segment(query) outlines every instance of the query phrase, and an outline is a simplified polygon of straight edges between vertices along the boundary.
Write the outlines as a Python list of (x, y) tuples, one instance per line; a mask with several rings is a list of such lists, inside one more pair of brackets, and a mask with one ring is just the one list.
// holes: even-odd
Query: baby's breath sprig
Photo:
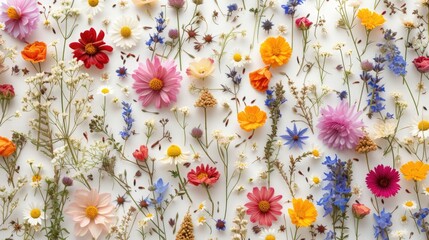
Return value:
[(246, 30), (242, 31), (237, 30), (240, 28), (241, 24), (237, 24), (239, 25), (232, 27), (232, 29), (227, 33), (222, 33), (219, 37), (219, 39), (222, 41), (219, 43), (221, 47), (220, 51), (218, 51), (214, 50), (216, 55), (218, 59), (218, 64), (220, 70), (221, 65), (221, 61), (223, 57), (225, 54), (225, 50), (229, 43), (231, 41), (236, 39), (238, 35), (245, 35), (245, 31)]

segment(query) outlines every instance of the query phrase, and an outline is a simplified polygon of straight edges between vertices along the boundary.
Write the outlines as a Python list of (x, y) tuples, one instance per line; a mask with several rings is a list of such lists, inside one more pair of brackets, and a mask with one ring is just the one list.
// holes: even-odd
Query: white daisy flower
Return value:
[(115, 44), (117, 46), (126, 50), (131, 48), (136, 45), (141, 38), (143, 32), (141, 27), (139, 26), (139, 22), (134, 18), (128, 16), (124, 16), (114, 22), (113, 26), (112, 35), (112, 40)]
[(169, 146), (166, 153), (166, 156), (162, 159), (160, 159), (166, 161), (168, 160), (170, 164), (175, 164), (175, 165), (184, 163), (189, 162), (189, 158), (190, 154), (187, 152), (182, 152), (181, 148), (177, 145), (172, 144), (172, 145)]
[(276, 240), (281, 239), (278, 236), (277, 231), (273, 228), (269, 228), (271, 229), (263, 229), (261, 232), (261, 234), (259, 238), (265, 240)]
[(88, 16), (89, 15), (93, 17), (97, 14), (103, 10), (104, 6), (104, 1), (106, 0), (83, 0), (84, 3), (87, 9)]
[(309, 180), (310, 181), (310, 185), (314, 187), (316, 187), (320, 186), (320, 185), (322, 181), (320, 177), (316, 175), (312, 175)]
[(406, 209), (409, 210), (417, 209), (415, 208), (417, 207), (415, 202), (411, 200), (408, 200), (406, 201), (401, 205)]
[(425, 139), (429, 137), (429, 120), (423, 119), (418, 122), (414, 124), (413, 123), (413, 128), (412, 135), (417, 137), (421, 139)]
[(249, 58), (242, 54), (240, 50), (234, 50), (231, 55), (231, 62), (235, 68), (241, 68), (248, 63)]
[(24, 215), (24, 220), (28, 222), (31, 226), (36, 226), (34, 227), (40, 226), (42, 225), (42, 221), (44, 218), (44, 214), (43, 209), (38, 206), (34, 205), (30, 205), (30, 207), (25, 210)]
[(113, 90), (108, 86), (102, 86), (98, 89), (97, 93), (102, 95), (105, 96), (113, 93)]

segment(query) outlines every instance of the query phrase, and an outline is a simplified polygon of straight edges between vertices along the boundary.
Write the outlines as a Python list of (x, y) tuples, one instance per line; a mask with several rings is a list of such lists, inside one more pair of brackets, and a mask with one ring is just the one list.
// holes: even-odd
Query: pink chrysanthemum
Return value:
[(359, 138), (364, 135), (362, 128), (364, 126), (362, 120), (358, 119), (362, 112), (356, 112), (354, 105), (351, 109), (346, 102), (342, 101), (335, 109), (330, 106), (321, 110), (321, 115), (319, 122), (317, 126), (320, 130), (319, 137), (324, 143), (330, 147), (341, 150), (346, 149), (353, 149), (359, 141)]
[(139, 95), (139, 99), (142, 103), (143, 106), (148, 106), (151, 102), (155, 102), (155, 106), (159, 108), (168, 106), (172, 102), (176, 102), (182, 77), (176, 69), (176, 64), (171, 59), (161, 63), (160, 58), (155, 57), (153, 61), (149, 59), (146, 60), (146, 64), (140, 64), (137, 70), (136, 69), (132, 76), (135, 81), (133, 87)]
[(277, 221), (276, 215), (281, 215), (282, 206), (279, 202), (283, 195), (274, 196), (274, 189), (270, 187), (269, 189), (263, 187), (260, 189), (254, 186), (252, 193), (248, 193), (247, 196), (250, 201), (244, 205), (249, 209), (245, 212), (250, 216), (250, 220), (254, 223), (258, 221), (260, 225), (271, 226), (273, 221)]
[(400, 179), (400, 175), (398, 171), (394, 169), (389, 166), (385, 166), (380, 164), (368, 173), (366, 177), (366, 182), (367, 186), (375, 196), (387, 198), (396, 195), (400, 188), (400, 186), (398, 183)]
[(0, 22), (4, 22), (5, 26), (5, 31), (14, 37), (23, 40), (33, 32), (37, 27), (39, 19), (39, 11), (37, 5), (37, 1), (33, 0), (7, 0), (1, 5), (0, 10)]
[(110, 230), (110, 226), (115, 222), (115, 207), (112, 203), (110, 193), (105, 193), (99, 194), (94, 188), (92, 191), (82, 190), (77, 190), (75, 194), (75, 200), (69, 206), (65, 212), (70, 215), (75, 223), (75, 234), (80, 237), (82, 237), (90, 233), (93, 238), (98, 239), (101, 234)]

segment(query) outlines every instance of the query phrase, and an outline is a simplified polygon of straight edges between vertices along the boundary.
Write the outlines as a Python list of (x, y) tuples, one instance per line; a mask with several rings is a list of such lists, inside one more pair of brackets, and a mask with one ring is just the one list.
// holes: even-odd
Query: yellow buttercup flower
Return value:
[(293, 224), (298, 227), (307, 227), (311, 225), (311, 224), (315, 222), (318, 214), (316, 209), (313, 203), (306, 199), (304, 200), (300, 198), (298, 199), (294, 198), (292, 201), (293, 205), (293, 209), (289, 207), (288, 211), (292, 224)]
[(426, 179), (428, 171), (429, 171), (429, 164), (424, 163), (420, 161), (411, 161), (401, 166), (400, 170), (401, 172), (404, 176), (406, 180), (410, 180), (421, 181), (425, 179)]
[(383, 25), (383, 24), (385, 21), (384, 17), (382, 15), (365, 8), (358, 10), (357, 17), (361, 20), (361, 24), (367, 29), (365, 30), (371, 30), (379, 26)]
[(264, 125), (266, 121), (268, 115), (257, 106), (246, 106), (244, 111), (238, 113), (238, 121), (240, 125), (240, 126), (243, 130), (248, 131), (254, 130)]
[(270, 65), (272, 67), (276, 67), (281, 66), (287, 63), (289, 60), (292, 54), (292, 49), (289, 44), (284, 37), (280, 36), (276, 37), (278, 38), (272, 37), (267, 38), (261, 45), (260, 48), (260, 53), (263, 61), (266, 65)]

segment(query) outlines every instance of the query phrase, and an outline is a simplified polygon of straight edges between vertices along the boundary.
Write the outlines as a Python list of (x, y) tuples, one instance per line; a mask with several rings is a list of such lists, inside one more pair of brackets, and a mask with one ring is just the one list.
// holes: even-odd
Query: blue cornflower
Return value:
[(228, 13), (232, 13), (233, 11), (237, 11), (238, 9), (238, 5), (234, 3), (232, 4), (231, 4), (227, 6), (228, 12)]
[(262, 27), (268, 34), (269, 32), (272, 28), (274, 25), (270, 19), (266, 19), (266, 20), (262, 22)]
[(281, 7), (285, 10), (285, 14), (292, 15), (296, 12), (296, 7), (304, 2), (304, 0), (288, 0), (288, 1), (285, 5), (281, 5)]
[(226, 221), (221, 219), (218, 219), (216, 222), (216, 229), (221, 231), (225, 231), (226, 229)]
[(128, 103), (124, 101), (122, 103), (123, 108), (122, 116), (125, 123), (124, 130), (120, 132), (122, 139), (127, 140), (131, 135), (131, 131), (133, 124), (134, 120), (131, 115), (132, 111), (131, 105)]
[(282, 138), (286, 140), (286, 143), (283, 145), (289, 145), (289, 149), (291, 149), (293, 147), (298, 147), (302, 149), (302, 144), (305, 144), (303, 140), (307, 139), (309, 137), (304, 135), (308, 129), (308, 128), (301, 129), (298, 131), (296, 124), (297, 123), (294, 123), (294, 127), (293, 130), (292, 130), (288, 128), (286, 130), (288, 134), (289, 135), (281, 135)]
[(343, 90), (344, 91), (338, 92), (338, 96), (340, 99), (341, 100), (345, 99), (345, 97), (346, 99), (348, 95), (347, 91)]
[(376, 225), (373, 226), (375, 231), (374, 236), (376, 238), (380, 237), (383, 239), (381, 240), (385, 240), (389, 239), (387, 234), (386, 233), (389, 227), (393, 225), (392, 224), (391, 220), (392, 214), (389, 212), (385, 212), (385, 209), (383, 209), (380, 213), (380, 215), (373, 214), (374, 217), (376, 222)]
[(119, 67), (116, 71), (118, 77), (119, 77), (123, 78), (127, 76), (127, 68), (125, 67)]

